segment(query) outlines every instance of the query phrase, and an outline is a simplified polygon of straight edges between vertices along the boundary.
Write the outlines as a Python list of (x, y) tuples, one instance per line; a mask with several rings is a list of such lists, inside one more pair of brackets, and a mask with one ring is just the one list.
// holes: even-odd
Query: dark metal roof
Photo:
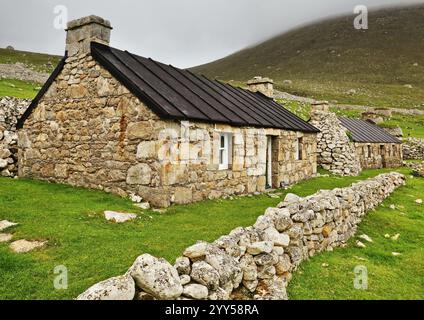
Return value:
[(402, 142), (396, 138), (383, 129), (372, 123), (368, 121), (356, 119), (347, 118), (339, 117), (342, 125), (352, 133), (352, 137), (354, 142), (367, 143), (390, 143), (399, 144)]
[(91, 46), (92, 56), (135, 95), (161, 117), (166, 119), (193, 120), (211, 123), (220, 123), (238, 126), (249, 126), (269, 128), (276, 128), (295, 131), (310, 132), (320, 132), (315, 127), (295, 115), (271, 99), (261, 94), (238, 88), (194, 74), (188, 70), (184, 70), (160, 63), (148, 58), (144, 58), (131, 53), (93, 42)]
[(29, 116), (32, 112), (34, 108), (38, 105), (38, 103), (47, 91), (56, 78), (62, 70), (65, 64), (66, 58), (67, 60), (67, 56), (65, 53), (65, 55), (61, 60), (40, 90), (27, 109), (18, 121), (17, 124), (17, 129), (21, 129), (22, 128), (25, 121)]

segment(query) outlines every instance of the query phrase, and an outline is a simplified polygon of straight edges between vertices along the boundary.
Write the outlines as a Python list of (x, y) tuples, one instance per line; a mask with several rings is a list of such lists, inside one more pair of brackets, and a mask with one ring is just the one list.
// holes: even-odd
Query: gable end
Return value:
[(63, 57), (41, 89), (31, 103), (27, 109), (18, 121), (17, 124), (17, 128), (18, 130), (22, 128), (27, 118), (31, 115), (32, 111), (36, 108), (39, 102), (45, 94), (62, 70), (65, 65), (67, 57), (67, 53), (66, 52), (64, 57)]

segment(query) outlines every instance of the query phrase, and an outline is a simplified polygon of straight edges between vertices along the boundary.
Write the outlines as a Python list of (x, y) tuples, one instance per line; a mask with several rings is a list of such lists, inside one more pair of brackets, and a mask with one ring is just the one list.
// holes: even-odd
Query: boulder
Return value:
[(279, 232), (283, 232), (289, 229), (293, 226), (293, 222), (290, 216), (281, 215), (283, 216), (279, 216), (275, 221), (275, 227)]
[(254, 257), (254, 262), (255, 260), (256, 265), (261, 266), (267, 266), (276, 264), (278, 261), (279, 260), (277, 255), (270, 254), (266, 253), (264, 253)]
[(7, 167), (9, 163), (8, 162), (6, 159), (0, 159), (0, 169), (3, 169)]
[(256, 289), (258, 285), (259, 281), (257, 280), (243, 280), (243, 286), (250, 292), (254, 292)]
[(190, 275), (192, 280), (200, 284), (204, 285), (211, 290), (216, 290), (219, 286), (219, 282), (220, 276), (217, 270), (212, 267), (211, 265), (204, 261), (198, 261), (200, 262), (195, 262), (192, 266), (191, 274)]
[(247, 253), (251, 254), (252, 255), (257, 255), (263, 253), (271, 253), (273, 248), (273, 242), (271, 241), (260, 241), (262, 242), (257, 242), (253, 243), (247, 247)]
[(179, 275), (189, 275), (191, 270), (191, 267), (189, 258), (185, 257), (180, 257), (176, 259), (174, 266), (174, 268), (178, 271)]
[(0, 243), (7, 242), (11, 240), (13, 236), (12, 234), (2, 233), (0, 233)]
[(197, 284), (189, 284), (184, 287), (183, 294), (186, 297), (198, 300), (203, 300), (208, 298), (209, 292), (207, 287), (203, 285)]
[(26, 253), (42, 247), (48, 242), (46, 241), (30, 241), (23, 239), (22, 240), (18, 240), (11, 243), (10, 245), (10, 249), (16, 253)]
[(145, 202), (141, 203), (136, 203), (135, 206), (143, 210), (147, 210), (151, 208), (150, 204), (148, 202)]
[(189, 247), (184, 251), (183, 255), (191, 259), (194, 259), (202, 257), (206, 255), (206, 252), (208, 247), (208, 243), (204, 242), (198, 242), (198, 243)]
[(267, 229), (266, 228), (264, 235), (264, 240), (270, 241), (276, 246), (281, 246), (286, 247), (290, 244), (290, 239), (288, 235), (286, 234), (280, 234), (275, 228), (271, 227)]
[(104, 214), (106, 220), (115, 222), (116, 223), (123, 223), (128, 221), (133, 220), (137, 218), (137, 216), (136, 214), (128, 213), (123, 213), (111, 211), (105, 211)]
[(6, 230), (6, 229), (17, 225), (17, 223), (14, 223), (7, 220), (3, 220), (1, 221), (0, 222), (0, 231)]
[(144, 254), (136, 259), (133, 265), (129, 270), (129, 274), (133, 277), (137, 286), (144, 291), (153, 295), (155, 298), (163, 300), (171, 300), (181, 296), (183, 289), (177, 270), (165, 260), (156, 258), (148, 254)]
[(279, 256), (279, 260), (277, 264), (275, 266), (277, 275), (282, 275), (290, 271), (292, 266), (291, 263), (290, 257), (286, 254)]
[(283, 202), (278, 206), (281, 207), (287, 206), (293, 203), (299, 202), (302, 198), (292, 193), (288, 193), (285, 198)]
[(213, 248), (214, 249), (209, 249), (205, 259), (205, 261), (209, 264), (216, 270), (217, 270), (220, 277), (220, 286), (223, 287), (229, 283), (231, 283), (234, 288), (237, 288), (242, 281), (243, 275), (242, 271), (236, 259), (232, 257), (222, 250)]
[(181, 284), (184, 286), (191, 282), (191, 277), (188, 275), (181, 275), (180, 278)]
[(133, 300), (135, 295), (135, 284), (133, 278), (129, 275), (120, 276), (111, 278), (96, 284), (91, 287), (86, 291), (77, 297), (77, 300)]

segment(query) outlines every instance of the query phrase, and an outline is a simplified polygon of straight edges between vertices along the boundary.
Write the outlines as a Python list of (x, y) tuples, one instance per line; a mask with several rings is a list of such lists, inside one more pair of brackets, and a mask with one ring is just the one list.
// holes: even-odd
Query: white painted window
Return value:
[(231, 145), (232, 135), (228, 133), (221, 133), (220, 136), (219, 143), (219, 147), (218, 151), (219, 155), (219, 170), (227, 170), (232, 161), (231, 156)]
[(303, 140), (302, 138), (298, 138), (296, 142), (295, 153), (295, 160), (302, 160), (303, 144)]

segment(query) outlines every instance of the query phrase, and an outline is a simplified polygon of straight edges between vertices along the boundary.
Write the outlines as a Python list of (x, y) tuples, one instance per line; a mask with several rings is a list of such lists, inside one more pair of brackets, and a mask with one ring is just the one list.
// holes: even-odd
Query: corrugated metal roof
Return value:
[(148, 58), (144, 58), (131, 53), (93, 42), (91, 48), (93, 57), (134, 94), (160, 116), (167, 119), (194, 120), (212, 123), (222, 123), (237, 126), (248, 126), (285, 129), (294, 131), (311, 132), (320, 132), (315, 127), (295, 115), (271, 99), (259, 93), (255, 93), (228, 85), (215, 80), (210, 80), (205, 77), (194, 74), (188, 70), (184, 70), (160, 63)]
[(354, 142), (367, 143), (393, 143), (398, 144), (402, 142), (396, 138), (383, 129), (372, 123), (368, 121), (363, 120), (339, 117), (342, 125), (352, 133), (352, 137)]

